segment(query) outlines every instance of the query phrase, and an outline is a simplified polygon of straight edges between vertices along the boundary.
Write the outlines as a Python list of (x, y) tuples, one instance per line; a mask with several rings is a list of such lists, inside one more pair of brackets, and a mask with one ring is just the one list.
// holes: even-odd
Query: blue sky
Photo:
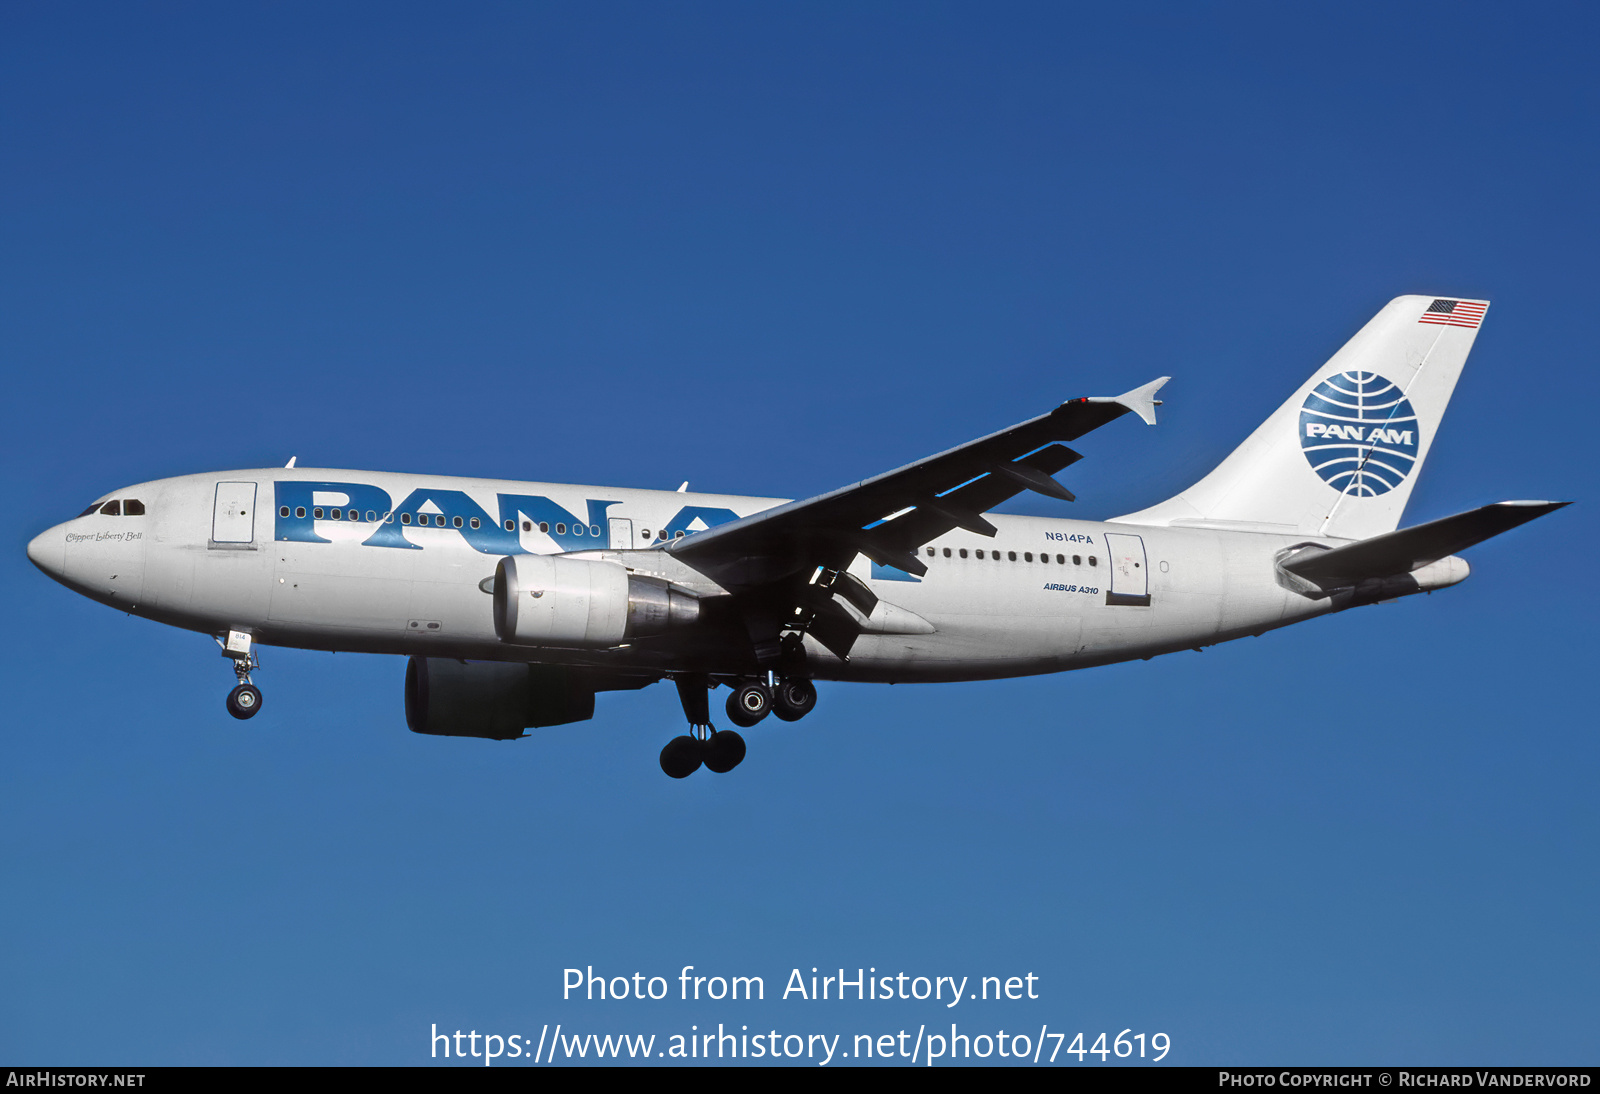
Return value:
[[(1600, 1056), (1595, 718), (1588, 698), (1596, 599), (1581, 546), (1596, 537), (1589, 417), (1595, 393), (1596, 16), (1586, 6), (976, 5), (88, 5), (11, 8), (0, 17), (0, 408), (8, 626), (0, 632), (0, 1059), (31, 1063), (422, 1063), (430, 1026), (537, 1036), (541, 1027), (667, 1035), (722, 1023), (851, 1036), (932, 1025), (1169, 1034), (1172, 1063), (1580, 1063)], [(1474, 550), (1464, 586), (1207, 650), (1059, 677), (936, 687), (823, 686), (815, 715), (750, 731), (751, 758), (731, 777), (667, 781), (655, 754), (682, 719), (670, 690), (602, 696), (595, 720), (514, 744), (422, 738), (404, 729), (401, 659), (265, 650), (263, 715), (240, 725), (222, 710), (231, 675), (209, 639), (110, 612), (51, 583), (25, 561), (25, 541), (120, 484), (211, 469), (311, 464), (804, 497), (1045, 411), (1171, 373), (1158, 429), (1123, 420), (1085, 439), (1065, 479), (1079, 502), (1017, 501), (1012, 510), (1101, 518), (1164, 499), (1206, 472), (1393, 295), (1476, 295), (1495, 301), (1406, 515), (1414, 523), (1503, 498), (1569, 498), (1579, 504)], [(1039, 977), (1041, 998), (955, 1013), (919, 1003), (825, 1005), (773, 998), (793, 967)], [(762, 1004), (563, 1003), (563, 967), (674, 977), (684, 966), (767, 979)]]

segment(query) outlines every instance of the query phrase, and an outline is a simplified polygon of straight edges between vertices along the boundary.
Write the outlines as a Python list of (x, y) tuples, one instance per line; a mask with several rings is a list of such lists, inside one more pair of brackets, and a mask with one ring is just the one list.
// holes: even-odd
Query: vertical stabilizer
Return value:
[(1360, 539), (1396, 529), (1489, 303), (1448, 297), (1405, 296), (1390, 302), (1209, 475), (1176, 497), (1145, 510), (1113, 519), (1121, 523), (1174, 526), (1199, 525)]

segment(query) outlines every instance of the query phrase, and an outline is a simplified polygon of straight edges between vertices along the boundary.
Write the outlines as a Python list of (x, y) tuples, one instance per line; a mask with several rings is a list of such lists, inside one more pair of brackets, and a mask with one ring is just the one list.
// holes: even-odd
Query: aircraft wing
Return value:
[[(990, 537), (997, 531), (981, 514), (1026, 489), (1070, 501), (1074, 497), (1050, 476), (1082, 457), (1063, 445), (1131, 411), (1154, 425), (1155, 394), (1169, 378), (1162, 377), (1120, 396), (1072, 399), (1043, 415), (888, 472), (811, 498), (792, 502), (677, 540), (665, 548), (679, 559), (737, 594), (745, 593), (752, 609), (746, 620), (759, 651), (776, 643), (779, 626), (809, 631), (841, 657), (855, 637), (854, 621), (831, 598), (835, 592), (867, 616), (878, 598), (844, 571), (857, 554), (920, 577), (928, 568), (916, 555), (921, 545), (957, 527)], [(819, 566), (826, 572), (821, 588), (811, 578)]]

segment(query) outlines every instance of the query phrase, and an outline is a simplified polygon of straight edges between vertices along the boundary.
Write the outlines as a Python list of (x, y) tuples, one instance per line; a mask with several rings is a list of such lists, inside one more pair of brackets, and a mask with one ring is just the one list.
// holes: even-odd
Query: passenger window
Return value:
[(1009, 551), (1007, 553), (1009, 561), (1013, 561), (1013, 562), (1017, 560), (1017, 555), (1015, 551)]
[(343, 515), (341, 510), (337, 509), (332, 509), (329, 513), (329, 518), (333, 520), (340, 520)]
[(123, 504), (123, 511), (125, 516), (140, 516), (145, 515), (145, 507), (141, 500), (135, 499), (126, 499)]
[(600, 529), (598, 525), (593, 525), (589, 526), (589, 535), (597, 537), (600, 535)]
[(412, 522), (412, 515), (409, 513), (401, 513), (401, 523), (404, 525), (410, 525)]
[(1024, 557), (1026, 561), (1031, 563), (1033, 560), (1033, 552), (1026, 552)]
[(306, 511), (305, 507), (296, 507), (295, 514), (296, 518), (303, 519), (306, 517)]
[(657, 540), (665, 540), (667, 537), (667, 533), (665, 529), (657, 531)]
[(586, 532), (585, 526), (574, 524), (572, 531), (574, 536), (584, 536)]
[(926, 548), (926, 553), (928, 557), (936, 557), (936, 549), (930, 546)]
[(115, 499), (106, 503), (100, 510), (101, 515), (121, 515), (120, 502)]
[(943, 557), (947, 558), (951, 557), (952, 553), (950, 548), (947, 547), (942, 549)]
[(313, 510), (313, 519), (322, 519), (324, 515), (324, 510), (320, 507), (315, 507)]
[(457, 516), (452, 519), (453, 526), (458, 529), (462, 527), (464, 523), (463, 518)]
[[(538, 528), (541, 533), (548, 534), (549, 530), (549, 526), (548, 522), (539, 522)], [(531, 522), (525, 522), (525, 530), (531, 530)]]
[(674, 533), (674, 539), (679, 539), (684, 538), (685, 534), (686, 534), (684, 530), (676, 530)]
[(1096, 556), (1089, 556), (1088, 559), (1089, 565), (1092, 567), (1097, 566), (1097, 561)]
[(1072, 557), (1072, 561), (1075, 566), (1082, 566), (1082, 561), (1081, 556), (1075, 554)]
[(79, 518), (92, 514), (99, 508), (102, 503), (96, 502), (87, 508), (83, 512), (79, 514)]
[(470, 527), (475, 530), (480, 528), (480, 519), (475, 517), (470, 519)]
[(504, 530), (509, 531), (507, 532), (515, 531), (515, 522), (509, 519), (504, 521)]
[(980, 560), (984, 559), (985, 554), (983, 549), (975, 549), (975, 557)]
[(290, 508), (287, 506), (281, 506), (279, 512), (279, 516), (282, 518), (288, 518), (290, 515)]
[(968, 550), (962, 547), (959, 551), (959, 556), (964, 559), (968, 557)]
[(375, 511), (369, 511), (366, 511), (365, 518), (366, 522), (376, 522), (377, 518)]
[(651, 533), (649, 529), (641, 529), (641, 535), (643, 539), (647, 540), (651, 537)]
[(1065, 565), (1065, 557), (1060, 554), (1056, 554), (1056, 561), (1058, 565)]
[(567, 530), (565, 523), (557, 523), (555, 527), (557, 535), (565, 535)]

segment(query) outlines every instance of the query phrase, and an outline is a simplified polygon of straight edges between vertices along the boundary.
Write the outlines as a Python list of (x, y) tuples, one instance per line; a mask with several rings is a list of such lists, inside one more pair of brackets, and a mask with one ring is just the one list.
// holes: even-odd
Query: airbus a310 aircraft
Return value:
[(898, 682), (992, 679), (1082, 668), (1216, 644), (1322, 615), (1460, 583), (1470, 570), (1454, 553), (1566, 504), (1512, 500), (1396, 531), (1488, 302), (1407, 295), (1392, 301), (1212, 472), (1181, 494), (1153, 507), (1101, 522), (984, 514), (1024, 490), (1073, 501), (1053, 476), (1081, 457), (1064, 445), (1130, 412), (1152, 425), (1164, 377), (1115, 398), (1075, 398), (1040, 416), (898, 469), (804, 500), (304, 468), (214, 472), (122, 487), (30, 542), (28, 558), (61, 584), (119, 610), (214, 636), (238, 677), (226, 708), (241, 720), (259, 712), (257, 645), (409, 655), (404, 689), (407, 724), (418, 733), (505, 740), (594, 716), (596, 694), (674, 680), (690, 729), (664, 746), (659, 763), (668, 776), (733, 769), (746, 755), (741, 735), (711, 726), (708, 690), (728, 685), (727, 720), (748, 729), (770, 714), (794, 722), (815, 707), (814, 679)]

